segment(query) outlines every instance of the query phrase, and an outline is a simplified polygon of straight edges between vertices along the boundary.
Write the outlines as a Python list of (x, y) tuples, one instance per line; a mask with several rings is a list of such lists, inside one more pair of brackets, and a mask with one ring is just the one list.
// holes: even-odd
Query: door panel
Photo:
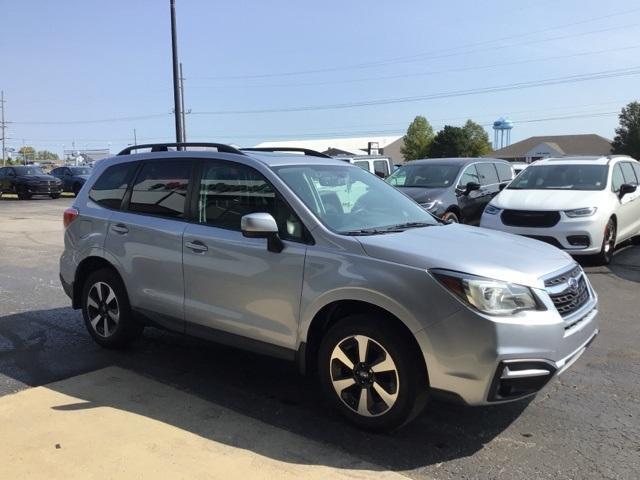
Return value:
[[(640, 227), (640, 188), (634, 192), (626, 195), (621, 199), (619, 199), (620, 204), (617, 210), (618, 222), (618, 242), (636, 235)], [(621, 178), (626, 184), (638, 184), (631, 162), (621, 162), (614, 166), (614, 189), (619, 190), (619, 183)]]
[[(266, 239), (244, 238), (241, 232), (204, 225), (189, 224), (184, 233), (185, 316), (187, 333), (198, 331), (194, 327), (198, 325), (290, 348), (295, 348), (306, 245), (285, 241), (285, 249), (279, 253), (268, 252)], [(187, 247), (191, 243), (207, 246), (205, 251)]]

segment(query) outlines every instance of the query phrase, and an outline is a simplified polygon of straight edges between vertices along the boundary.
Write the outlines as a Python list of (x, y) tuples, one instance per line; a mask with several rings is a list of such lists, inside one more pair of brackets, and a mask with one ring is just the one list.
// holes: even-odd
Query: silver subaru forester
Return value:
[(145, 326), (156, 326), (295, 361), (302, 372), (317, 374), (329, 401), (356, 425), (377, 431), (400, 427), (419, 413), (429, 396), (437, 395), (475, 406), (517, 400), (537, 393), (550, 379), (572, 365), (597, 334), (597, 296), (581, 268), (565, 252), (535, 240), (469, 226), (442, 223), (402, 193), (365, 170), (312, 151), (294, 152), (243, 150), (220, 144), (162, 144), (131, 147), (99, 164), (65, 215), (65, 248), (60, 261), (60, 279), (75, 308), (81, 309), (88, 331), (101, 346), (120, 349), (138, 338)]

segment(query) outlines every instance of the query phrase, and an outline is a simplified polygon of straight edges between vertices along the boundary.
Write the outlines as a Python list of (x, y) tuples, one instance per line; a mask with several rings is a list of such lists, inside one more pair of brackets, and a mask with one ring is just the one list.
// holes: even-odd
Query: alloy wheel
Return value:
[(605, 229), (604, 240), (604, 245), (603, 247), (605, 255), (609, 256), (612, 255), (613, 251), (615, 247), (615, 233), (616, 235), (615, 227), (615, 223), (610, 219)]
[(89, 290), (86, 307), (89, 321), (94, 331), (101, 337), (110, 337), (115, 332), (120, 320), (120, 310), (118, 301), (114, 291), (107, 283), (101, 282), (96, 282)]
[(336, 393), (343, 403), (354, 412), (365, 417), (375, 417), (387, 413), (395, 404), (398, 398), (399, 388), (399, 378), (396, 365), (392, 357), (384, 347), (374, 340), (364, 335), (354, 335), (345, 338), (338, 342), (332, 352), (330, 359), (330, 366), (331, 382)]

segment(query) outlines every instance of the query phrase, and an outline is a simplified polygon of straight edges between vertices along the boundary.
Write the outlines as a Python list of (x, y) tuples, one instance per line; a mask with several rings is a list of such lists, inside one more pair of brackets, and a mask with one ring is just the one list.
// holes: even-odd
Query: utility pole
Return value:
[(186, 122), (185, 113), (186, 115), (184, 104), (184, 79), (182, 69), (182, 62), (179, 63), (180, 85), (180, 96), (181, 104), (182, 126), (182, 141), (186, 143)]
[[(177, 45), (176, 18), (175, 9), (175, 0), (170, 0), (171, 29), (172, 43), (173, 84), (174, 102), (175, 129), (176, 131), (176, 142), (181, 144), (184, 140), (183, 127), (183, 118), (181, 108), (180, 91), (179, 68)], [(181, 150), (180, 146), (177, 150)]]
[(134, 146), (137, 146), (137, 137), (136, 130), (134, 127), (133, 132), (134, 142)]
[(5, 141), (6, 133), (5, 135), (6, 126), (4, 112), (5, 114), (4, 107), (5, 102), (4, 99), (4, 93), (2, 90), (0, 93), (0, 106), (1, 114), (0, 127), (2, 134), (2, 163), (3, 167), (6, 166), (5, 147)]

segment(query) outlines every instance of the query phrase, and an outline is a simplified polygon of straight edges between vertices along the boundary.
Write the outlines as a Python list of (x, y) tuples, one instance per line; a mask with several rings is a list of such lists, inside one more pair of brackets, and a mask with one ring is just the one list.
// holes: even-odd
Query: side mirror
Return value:
[(267, 238), (267, 249), (272, 252), (279, 253), (283, 250), (284, 246), (278, 234), (278, 227), (274, 218), (268, 213), (253, 213), (245, 215), (241, 218), (241, 229), (243, 236), (250, 238)]
[(636, 185), (628, 184), (622, 184), (620, 187), (619, 194), (619, 198), (621, 199), (627, 194), (628, 194), (632, 193), (636, 191), (637, 187)]
[(466, 185), (464, 192), (465, 195), (468, 195), (470, 192), (479, 190), (480, 188), (480, 184), (476, 182), (468, 182)]

